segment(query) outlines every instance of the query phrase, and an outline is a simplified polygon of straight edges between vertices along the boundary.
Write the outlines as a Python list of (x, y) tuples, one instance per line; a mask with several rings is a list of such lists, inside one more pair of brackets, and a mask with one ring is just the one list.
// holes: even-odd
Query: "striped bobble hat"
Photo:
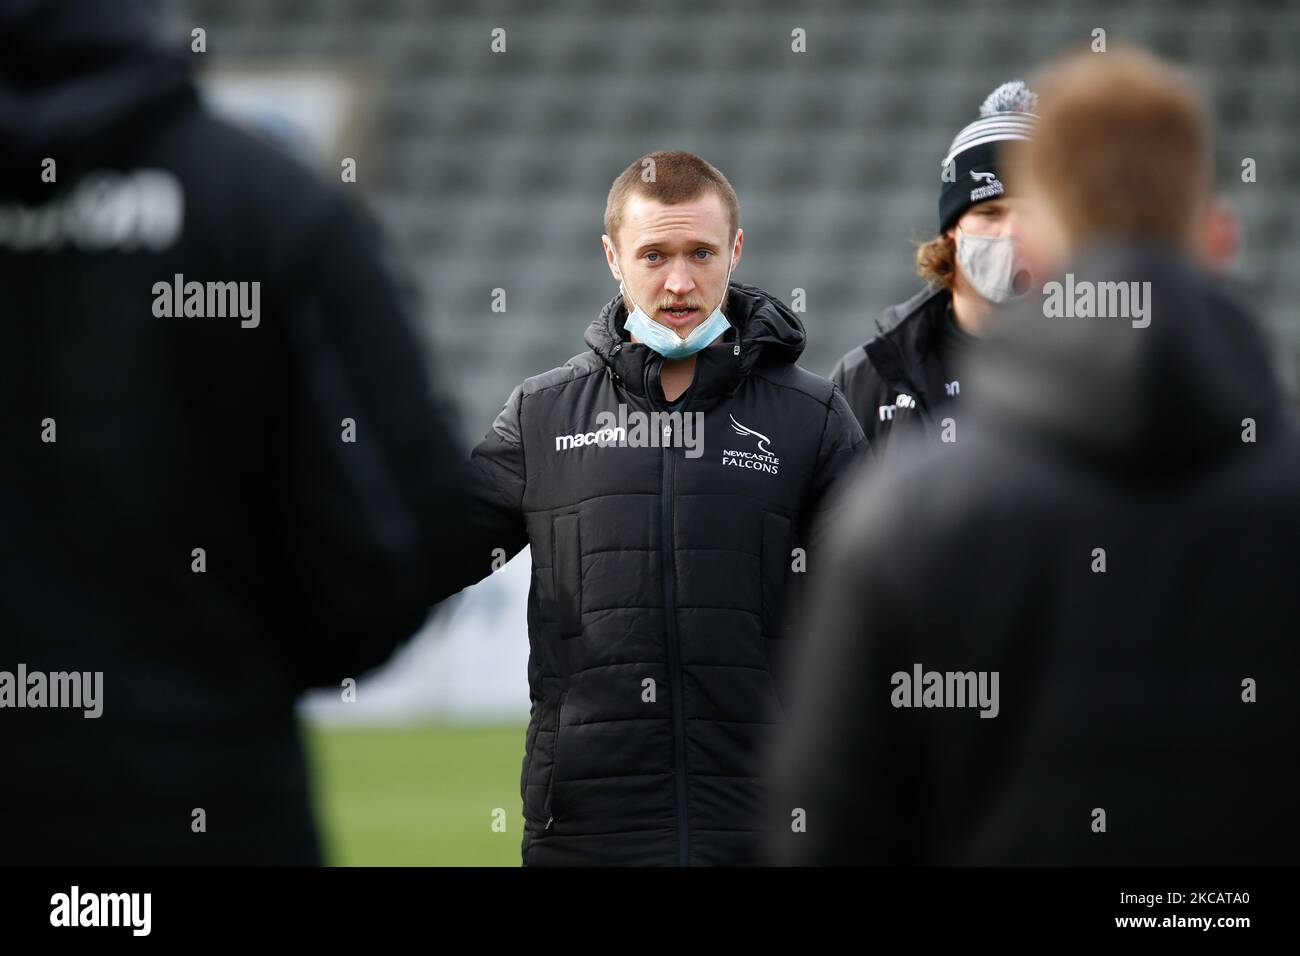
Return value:
[(1003, 196), (1006, 191), (998, 171), (1000, 146), (1007, 141), (1029, 139), (1035, 122), (1038, 97), (1019, 79), (1000, 84), (984, 101), (980, 108), (980, 117), (962, 129), (953, 140), (941, 167), (941, 193), (939, 203), (940, 233), (951, 227), (972, 206), (979, 202)]

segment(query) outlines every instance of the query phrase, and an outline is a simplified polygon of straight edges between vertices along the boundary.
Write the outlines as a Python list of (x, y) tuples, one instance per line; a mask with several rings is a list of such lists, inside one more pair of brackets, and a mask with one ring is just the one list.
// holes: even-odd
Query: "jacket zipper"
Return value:
[(561, 696), (558, 710), (555, 734), (552, 750), (552, 764), (546, 798), (546, 808), (548, 816), (544, 829), (550, 831), (554, 819), (553, 810), (553, 794), (556, 775), (558, 771), (558, 748), (560, 733), (562, 725), (563, 709), (567, 695), (567, 689)]
[[(665, 427), (662, 444), (663, 456), (661, 499), (661, 545), (667, 656), (672, 693), (673, 713), (674, 772), (677, 803), (677, 822), (679, 851), (678, 866), (689, 867), (689, 840), (684, 717), (675, 599), (674, 482), (676, 458), (672, 446), (671, 421)], [(643, 365), (643, 390), (649, 400), (650, 393), (651, 362)], [(685, 414), (689, 401), (683, 401), (680, 410)], [(694, 375), (685, 395), (694, 388)], [(652, 409), (656, 405), (651, 398), (648, 403)], [(735, 353), (739, 355), (739, 341)]]
[(679, 866), (689, 866), (689, 841), (684, 721), (675, 600), (674, 497), (673, 493), (676, 456), (672, 447), (671, 424), (666, 424), (664, 432), (663, 486), (661, 492), (662, 512), (661, 516), (662, 536), (665, 624), (666, 622), (668, 660), (672, 690), (676, 789), (678, 810), (677, 818), (679, 851)]

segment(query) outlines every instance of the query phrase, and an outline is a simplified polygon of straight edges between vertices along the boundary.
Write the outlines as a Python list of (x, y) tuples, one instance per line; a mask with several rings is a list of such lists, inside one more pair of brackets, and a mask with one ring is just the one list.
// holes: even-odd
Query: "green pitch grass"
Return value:
[[(470, 726), (449, 724), (399, 729), (326, 729), (303, 726), (315, 777), (315, 801), (326, 861), (333, 865), (401, 866), (519, 866), (523, 822), (519, 786), (525, 726)], [(505, 833), (493, 829), (494, 810), (504, 810)]]

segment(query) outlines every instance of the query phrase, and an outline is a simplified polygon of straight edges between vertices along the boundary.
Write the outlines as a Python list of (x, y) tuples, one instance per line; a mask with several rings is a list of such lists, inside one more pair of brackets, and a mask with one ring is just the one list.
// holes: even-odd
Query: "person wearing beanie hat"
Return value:
[(875, 321), (872, 339), (843, 356), (831, 374), (832, 381), (843, 391), (868, 438), (875, 458), (882, 453), (891, 434), (899, 428), (943, 436), (952, 403), (962, 392), (957, 362), (976, 339), (995, 307), (1029, 291), (1034, 279), (1020, 252), (1018, 235), (1024, 201), (1009, 194), (1004, 168), (1006, 144), (1031, 137), (1038, 97), (1019, 79), (1000, 84), (982, 103), (979, 117), (957, 133), (940, 165), (938, 234), (918, 248), (915, 265), (926, 286), (905, 302), (890, 307)]

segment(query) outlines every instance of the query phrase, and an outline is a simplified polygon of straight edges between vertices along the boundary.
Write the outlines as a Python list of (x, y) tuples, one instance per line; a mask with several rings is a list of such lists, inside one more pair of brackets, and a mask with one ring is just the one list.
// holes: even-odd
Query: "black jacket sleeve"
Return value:
[(469, 467), (467, 497), (457, 530), (461, 536), (456, 551), (460, 558), (437, 583), (437, 598), (441, 599), (477, 582), (497, 570), (528, 543), (523, 508), (526, 474), (522, 428), (523, 387), (518, 385), (514, 390), (486, 436), (473, 450)]
[[(792, 636), (798, 633), (797, 624), (800, 608), (807, 595), (812, 580), (824, 567), (824, 544), (827, 531), (834, 526), (845, 504), (852, 479), (868, 449), (861, 430), (838, 389), (832, 388), (823, 424), (819, 451), (807, 501), (799, 518), (799, 544), (804, 550), (803, 564), (791, 561), (791, 572), (786, 579), (786, 606), (783, 611), (782, 629)], [(778, 696), (784, 699), (789, 692), (786, 660), (798, 655), (797, 640), (783, 642), (783, 647), (769, 649), (769, 662), (777, 686)]]
[(890, 531), (882, 478), (873, 468), (852, 483), (850, 508), (828, 535), (819, 573), (809, 577), (810, 594), (798, 629), (802, 644), (793, 662), (788, 721), (769, 767), (774, 792), (767, 816), (771, 837), (765, 862), (781, 865), (889, 864), (916, 860), (922, 787), (920, 763), (923, 746), (910, 711), (898, 711), (891, 706), (891, 674), (913, 660), (906, 636), (908, 615), (899, 596), (908, 593), (883, 542)]
[(371, 221), (342, 197), (330, 194), (315, 208), (281, 273), (275, 294), (282, 296), (285, 416), (280, 463), (267, 462), (267, 476), (283, 476), (278, 534), (284, 577), (284, 629), (293, 633), (290, 651), (298, 680), (307, 686), (336, 682), (377, 665), (421, 625), (435, 596), (430, 582), (444, 578), (457, 561), (454, 553), (468, 484), (461, 454), (442, 409), (433, 395), (424, 356), (418, 344), (397, 276), (383, 257), (384, 242)]
[(831, 373), (831, 380), (842, 392), (845, 400), (859, 423), (868, 441), (872, 460), (880, 460), (889, 432), (889, 421), (881, 418), (880, 407), (889, 403), (890, 390), (883, 378), (871, 363), (863, 347), (858, 347), (841, 358)]
[(869, 450), (868, 441), (839, 389), (834, 387), (827, 407), (816, 468), (812, 482), (810, 500), (802, 518), (802, 523), (810, 557), (820, 548), (825, 528), (833, 525), (844, 500), (844, 489)]

